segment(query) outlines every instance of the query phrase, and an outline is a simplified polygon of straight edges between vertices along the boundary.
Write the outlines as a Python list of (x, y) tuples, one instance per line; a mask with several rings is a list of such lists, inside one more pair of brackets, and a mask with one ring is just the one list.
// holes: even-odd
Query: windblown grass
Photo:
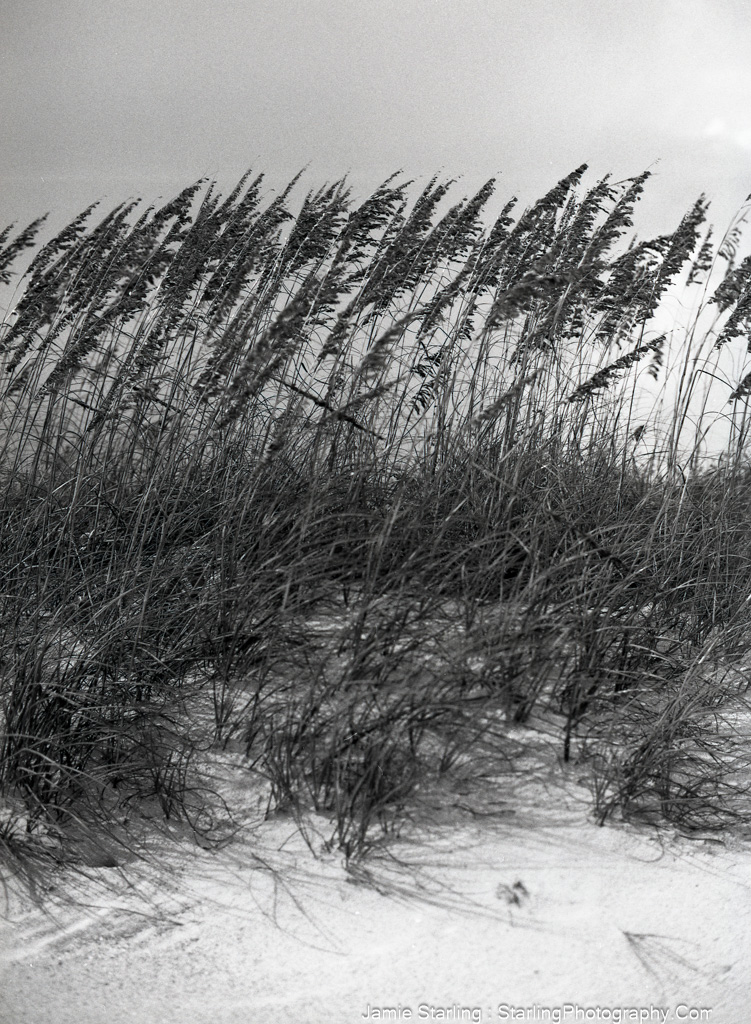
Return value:
[[(0, 331), (3, 389), (0, 435), (0, 630), (2, 635), (0, 785), (5, 802), (0, 846), (17, 855), (37, 836), (59, 855), (70, 832), (106, 830), (145, 800), (201, 829), (205, 819), (193, 794), (195, 756), (209, 744), (240, 744), (248, 769), (267, 779), (272, 807), (327, 813), (334, 842), (352, 857), (397, 825), (419, 782), (492, 743), (500, 774), (513, 746), (507, 725), (548, 723), (563, 761), (589, 765), (597, 816), (648, 812), (690, 830), (748, 820), (748, 755), (728, 732), (746, 701), (744, 674), (731, 671), (748, 649), (751, 536), (745, 417), (748, 377), (727, 389), (735, 412), (725, 457), (712, 467), (700, 458), (701, 421), (686, 442), (690, 408), (712, 355), (751, 329), (751, 262), (736, 264), (738, 225), (716, 247), (702, 229), (708, 203), (701, 197), (671, 235), (627, 245), (632, 213), (649, 175), (581, 190), (582, 166), (515, 220), (513, 199), (492, 224), (482, 218), (495, 183), (449, 207), (450, 186), (434, 180), (413, 200), (410, 183), (391, 178), (360, 204), (343, 181), (307, 194), (297, 215), (289, 212), (295, 182), (267, 203), (260, 178), (245, 177), (226, 199), (200, 181), (160, 209), (121, 205), (91, 227), (91, 207), (34, 255), (12, 315)], [(654, 319), (671, 287), (705, 288), (677, 367), (665, 367), (666, 337)], [(668, 420), (644, 422), (637, 398), (644, 373), (663, 381), (671, 368), (678, 379)], [(0, 277), (32, 242), (38, 222), (0, 248)], [(700, 319), (713, 307), (718, 316), (697, 343)]]

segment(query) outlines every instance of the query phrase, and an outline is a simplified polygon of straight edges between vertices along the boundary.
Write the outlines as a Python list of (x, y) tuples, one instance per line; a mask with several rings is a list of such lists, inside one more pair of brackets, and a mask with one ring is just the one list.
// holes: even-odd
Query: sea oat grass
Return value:
[[(733, 229), (714, 250), (701, 198), (671, 235), (626, 246), (624, 237), (648, 175), (579, 192), (586, 167), (579, 167), (514, 222), (512, 199), (490, 227), (481, 220), (495, 183), (445, 209), (451, 186), (433, 179), (415, 201), (394, 176), (358, 205), (344, 181), (309, 193), (293, 214), (293, 183), (265, 206), (261, 178), (246, 175), (226, 199), (201, 181), (158, 210), (122, 205), (90, 227), (91, 207), (38, 253), (19, 285), (17, 305), (0, 331), (4, 396), (0, 422), (0, 628), (2, 632), (0, 792), (14, 809), (0, 829), (7, 850), (43, 844), (63, 820), (105, 830), (138, 801), (152, 801), (166, 818), (197, 821), (194, 796), (203, 750), (240, 741), (248, 771), (265, 780), (273, 807), (330, 815), (332, 843), (354, 858), (398, 827), (425, 778), (492, 757), (502, 775), (519, 751), (519, 729), (551, 728), (562, 761), (579, 760), (591, 776), (596, 816), (640, 814), (646, 802), (683, 828), (743, 819), (746, 755), (725, 729), (742, 698), (742, 674), (726, 672), (708, 695), (706, 680), (716, 664), (737, 664), (748, 649), (749, 494), (743, 411), (747, 377), (727, 389), (736, 415), (724, 459), (712, 466), (701, 458), (702, 425), (687, 431), (701, 380), (745, 328), (748, 276)], [(673, 393), (667, 334), (653, 322), (666, 293), (680, 281), (699, 287), (716, 314), (701, 347), (697, 312)], [(665, 423), (636, 412), (643, 371), (664, 384), (673, 412)], [(32, 239), (28, 231), (5, 246), (1, 273)], [(646, 438), (666, 436), (665, 453), (641, 457)], [(731, 263), (712, 293), (718, 261)]]

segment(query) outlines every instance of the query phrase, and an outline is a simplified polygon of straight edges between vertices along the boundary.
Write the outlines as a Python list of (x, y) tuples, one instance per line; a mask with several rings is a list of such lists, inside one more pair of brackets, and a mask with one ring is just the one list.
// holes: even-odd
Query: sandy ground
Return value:
[[(428, 795), (399, 837), (355, 869), (322, 848), (326, 822), (311, 818), (307, 828), (312, 851), (288, 818), (260, 821), (249, 812), (243, 830), (219, 851), (162, 840), (155, 862), (134, 862), (122, 868), (93, 867), (58, 879), (41, 906), (9, 884), (0, 927), (0, 1021), (4, 1024), (275, 1024), (345, 1024), (373, 1020), (709, 1020), (716, 1024), (748, 1024), (751, 1015), (751, 844), (731, 837), (687, 839), (671, 832), (620, 824), (598, 827), (591, 820), (589, 795), (572, 772), (559, 787), (539, 779), (512, 787), (502, 778), (480, 790), (469, 782)], [(235, 798), (253, 804), (248, 784), (235, 772)]]

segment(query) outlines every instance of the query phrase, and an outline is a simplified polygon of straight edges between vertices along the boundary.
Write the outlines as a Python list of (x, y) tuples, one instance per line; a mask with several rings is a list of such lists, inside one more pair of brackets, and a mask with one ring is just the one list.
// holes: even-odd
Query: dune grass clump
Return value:
[[(307, 195), (293, 215), (294, 182), (265, 202), (261, 177), (245, 176), (225, 199), (202, 180), (159, 209), (124, 203), (92, 226), (93, 206), (36, 252), (18, 287), (19, 299), (0, 330), (3, 400), (0, 409), (0, 715), (0, 845), (12, 854), (37, 837), (60, 852), (72, 824), (97, 832), (149, 801), (165, 819), (205, 820), (195, 806), (193, 765), (210, 745), (234, 745), (269, 788), (269, 809), (317, 810), (332, 820), (332, 842), (353, 857), (394, 827), (423, 779), (448, 772), (491, 736), (500, 774), (514, 745), (506, 728), (548, 723), (562, 760), (590, 766), (596, 815), (651, 813), (689, 829), (720, 826), (747, 816), (747, 757), (727, 732), (746, 702), (744, 674), (732, 671), (748, 649), (749, 496), (744, 381), (728, 387), (733, 427), (722, 460), (701, 461), (702, 422), (689, 428), (691, 408), (709, 359), (750, 329), (751, 265), (736, 261), (737, 225), (715, 249), (703, 227), (708, 203), (701, 197), (672, 234), (641, 242), (626, 237), (648, 175), (582, 188), (583, 165), (515, 219), (512, 199), (490, 224), (483, 218), (495, 183), (450, 206), (451, 185), (434, 179), (417, 195), (395, 176), (358, 203), (343, 180)], [(662, 300), (679, 285), (705, 290), (676, 367), (666, 366), (666, 333), (656, 328)], [(640, 381), (666, 381), (669, 418), (647, 423), (637, 403)], [(0, 248), (1, 279), (41, 226), (37, 222)], [(717, 317), (697, 343), (701, 315), (714, 304)]]

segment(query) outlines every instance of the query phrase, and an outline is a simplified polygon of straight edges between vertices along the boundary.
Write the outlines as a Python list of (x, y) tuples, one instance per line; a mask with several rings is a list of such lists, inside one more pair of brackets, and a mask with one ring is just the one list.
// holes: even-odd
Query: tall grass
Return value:
[[(748, 814), (747, 756), (727, 731), (745, 696), (743, 676), (730, 671), (748, 649), (748, 581), (751, 547), (745, 416), (747, 377), (728, 389), (737, 424), (722, 459), (712, 466), (700, 459), (701, 422), (686, 441), (691, 399), (716, 352), (751, 328), (751, 263), (737, 262), (737, 228), (715, 247), (703, 228), (708, 203), (700, 197), (671, 235), (629, 241), (633, 211), (649, 175), (582, 188), (583, 165), (517, 218), (513, 199), (492, 223), (483, 219), (495, 183), (450, 206), (451, 186), (433, 179), (419, 194), (395, 176), (357, 203), (344, 180), (306, 195), (297, 214), (290, 212), (297, 180), (266, 202), (260, 177), (245, 176), (226, 199), (202, 180), (159, 209), (124, 203), (92, 226), (93, 206), (35, 253), (0, 339), (3, 385), (0, 431), (0, 651), (0, 789), (6, 802), (0, 844), (16, 854), (38, 835), (62, 850), (72, 822), (96, 834), (147, 800), (166, 818), (187, 817), (196, 827), (193, 764), (206, 744), (239, 744), (248, 769), (268, 780), (270, 808), (317, 809), (332, 819), (332, 842), (354, 857), (395, 826), (419, 783), (491, 741), (500, 773), (513, 745), (509, 725), (549, 723), (562, 758), (588, 764), (598, 818), (649, 810), (688, 829), (725, 825)], [(671, 416), (646, 423), (638, 403), (640, 380), (666, 380), (666, 337), (655, 320), (671, 288), (706, 288), (679, 359)], [(33, 241), (36, 223), (0, 248), (0, 275)], [(697, 343), (701, 315), (713, 307), (719, 316)]]

